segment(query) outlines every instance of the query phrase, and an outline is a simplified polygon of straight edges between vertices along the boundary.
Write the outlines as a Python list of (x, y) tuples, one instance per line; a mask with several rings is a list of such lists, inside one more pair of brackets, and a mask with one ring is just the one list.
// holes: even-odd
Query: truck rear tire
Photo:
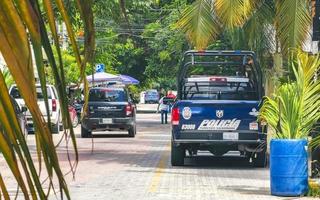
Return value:
[(136, 133), (136, 126), (135, 125), (131, 127), (130, 127), (128, 131), (129, 138), (130, 137), (135, 137)]
[(256, 156), (253, 157), (252, 160), (254, 167), (263, 168), (267, 166), (267, 160), (266, 149), (265, 149), (261, 152), (256, 153)]
[(53, 125), (51, 131), (52, 129), (52, 133), (58, 134), (60, 131), (60, 127), (59, 122), (58, 120), (57, 124), (55, 124)]
[(82, 126), (81, 127), (81, 138), (87, 138), (92, 136), (92, 135), (91, 131), (88, 130)]
[(183, 166), (184, 164), (185, 153), (185, 149), (183, 147), (179, 146), (175, 146), (173, 142), (171, 142), (171, 165), (174, 166)]

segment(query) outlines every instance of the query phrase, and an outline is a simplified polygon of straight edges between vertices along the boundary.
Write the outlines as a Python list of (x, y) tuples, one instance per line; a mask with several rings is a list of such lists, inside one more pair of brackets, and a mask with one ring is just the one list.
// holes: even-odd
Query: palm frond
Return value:
[[(33, 50), (36, 65), (42, 89), (46, 97), (46, 75), (44, 72), (43, 56), (42, 49), (44, 49), (54, 73), (54, 78), (58, 91), (63, 119), (65, 128), (69, 128), (75, 151), (77, 164), (78, 157), (75, 137), (68, 111), (66, 89), (61, 55), (59, 58), (58, 65), (53, 55), (46, 27), (48, 22), (48, 24), (58, 52), (59, 50), (59, 45), (55, 23), (55, 18), (52, 9), (52, 2), (49, 0), (44, 0), (44, 11), (48, 16), (47, 20), (44, 20), (43, 13), (37, 0), (22, 1), (18, 3), (14, 0), (8, 0), (0, 2), (0, 50), (2, 55), (26, 105), (31, 113), (36, 131), (36, 141), (37, 153), (39, 162), (44, 161), (46, 171), (49, 177), (48, 194), (45, 194), (43, 185), (41, 184), (38, 172), (35, 167), (23, 133), (17, 119), (14, 108), (12, 104), (2, 72), (0, 74), (0, 149), (11, 171), (24, 195), (24, 199), (47, 199), (50, 191), (53, 187), (53, 178), (57, 178), (62, 199), (65, 195), (70, 200), (70, 196), (66, 181), (60, 167), (58, 157), (49, 126), (43, 116), (37, 103), (37, 99), (32, 54)], [(83, 18), (86, 34), (85, 59), (80, 58), (79, 48), (76, 42), (68, 15), (61, 0), (56, 0), (58, 7), (63, 19), (67, 25), (68, 32), (78, 65), (82, 71), (82, 81), (86, 75), (84, 73), (87, 61), (90, 61), (94, 47), (94, 36), (87, 36), (93, 33), (93, 17), (91, 7), (93, 1), (88, 1), (76, 0), (81, 6), (80, 14)], [(6, 186), (0, 176), (0, 185), (3, 197), (7, 198)], [(46, 99), (46, 106), (48, 111), (47, 96)]]
[(281, 1), (276, 1), (276, 23), (275, 23), (277, 34), (281, 44), (282, 53), (287, 54), (290, 48), (300, 48), (308, 35), (311, 24), (311, 18), (309, 0), (283, 0)]
[(182, 16), (176, 24), (176, 26), (186, 33), (188, 39), (191, 43), (193, 45), (198, 49), (205, 49), (210, 41), (216, 37), (221, 31), (221, 26), (213, 12), (212, 8), (212, 0), (196, 0), (193, 4), (186, 8), (182, 15)]
[(214, 5), (214, 9), (216, 13), (223, 25), (225, 25), (227, 29), (233, 29), (236, 27), (242, 27), (244, 24), (253, 13), (258, 6), (264, 1), (262, 0), (215, 0)]

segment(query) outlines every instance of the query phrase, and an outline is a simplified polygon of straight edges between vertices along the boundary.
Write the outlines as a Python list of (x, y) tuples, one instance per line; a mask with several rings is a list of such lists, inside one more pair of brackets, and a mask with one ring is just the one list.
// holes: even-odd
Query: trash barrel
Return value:
[(271, 194), (278, 196), (301, 196), (305, 194), (308, 190), (308, 157), (307, 140), (303, 139), (292, 140), (290, 139), (272, 139), (270, 145), (270, 158)]

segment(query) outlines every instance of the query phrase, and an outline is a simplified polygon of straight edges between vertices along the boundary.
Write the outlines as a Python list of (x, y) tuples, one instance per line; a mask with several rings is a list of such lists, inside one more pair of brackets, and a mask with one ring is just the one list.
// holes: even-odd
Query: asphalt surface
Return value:
[[(72, 160), (74, 156), (70, 148), (71, 144), (67, 149), (64, 140), (57, 148), (61, 164), (66, 177), (72, 199), (81, 200), (145, 199), (156, 200), (175, 199), (192, 200), (197, 199), (201, 200), (212, 199), (289, 199), (270, 196), (269, 170), (265, 168), (255, 168), (247, 161), (233, 154), (220, 158), (215, 158), (204, 152), (197, 158), (186, 158), (186, 167), (171, 167), (170, 162), (170, 125), (161, 125), (160, 120), (160, 115), (153, 113), (137, 114), (137, 134), (135, 138), (129, 138), (126, 132), (104, 132), (94, 133), (93, 138), (80, 138), (80, 125), (75, 129), (79, 156), (79, 161), (75, 177), (68, 173), (70, 168), (67, 154)], [(34, 135), (28, 135), (28, 142), (33, 153), (35, 152)], [(3, 160), (1, 164), (1, 174), (6, 181), (14, 180), (3, 169)], [(63, 134), (56, 134), (53, 138), (57, 143)], [(14, 196), (16, 188), (13, 184), (9, 192)], [(52, 194), (51, 199), (60, 199), (59, 193), (57, 197)]]

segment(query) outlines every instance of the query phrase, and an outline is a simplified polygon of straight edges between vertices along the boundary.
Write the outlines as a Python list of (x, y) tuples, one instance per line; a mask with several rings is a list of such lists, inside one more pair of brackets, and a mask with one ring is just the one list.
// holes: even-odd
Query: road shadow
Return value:
[(236, 192), (243, 195), (249, 195), (258, 196), (256, 195), (263, 196), (270, 196), (270, 188), (266, 187), (261, 187), (245, 185), (234, 185), (230, 186), (219, 186), (218, 189), (222, 189), (223, 190)]
[(243, 157), (237, 156), (218, 156), (220, 157), (207, 155), (208, 156), (202, 156), (186, 157), (185, 160), (185, 166), (191, 168), (195, 167), (200, 168), (224, 168), (222, 169), (229, 168), (242, 168), (244, 169), (249, 168), (253, 168), (252, 162), (251, 164), (248, 159)]

